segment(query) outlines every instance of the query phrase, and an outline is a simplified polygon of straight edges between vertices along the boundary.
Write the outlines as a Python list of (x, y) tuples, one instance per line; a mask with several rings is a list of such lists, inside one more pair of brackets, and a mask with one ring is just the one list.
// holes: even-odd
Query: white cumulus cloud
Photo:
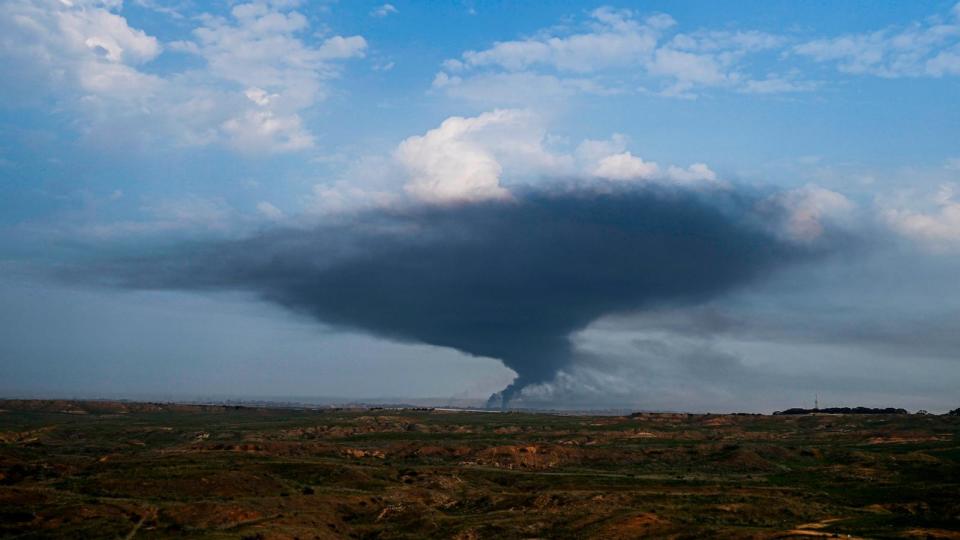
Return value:
[(776, 202), (788, 211), (787, 221), (785, 225), (787, 235), (795, 240), (802, 241), (812, 241), (820, 237), (828, 225), (841, 225), (849, 222), (856, 207), (854, 203), (842, 194), (814, 184), (807, 185), (782, 193), (776, 197)]
[(509, 198), (509, 193), (500, 183), (500, 177), (503, 170), (492, 149), (480, 140), (491, 131), (502, 131), (503, 126), (516, 125), (522, 113), (510, 110), (496, 110), (473, 118), (455, 117), (448, 118), (437, 128), (431, 130), (422, 136), (413, 136), (403, 141), (396, 150), (396, 158), (406, 169), (410, 178), (404, 189), (415, 198), (431, 202), (453, 202)]
[(627, 138), (619, 133), (606, 140), (584, 140), (570, 153), (551, 148), (550, 141), (554, 139), (542, 126), (540, 117), (527, 110), (515, 109), (499, 109), (473, 117), (449, 117), (440, 126), (422, 135), (407, 138), (395, 150), (394, 157), (406, 173), (408, 180), (404, 187), (407, 194), (419, 200), (435, 203), (474, 201), (510, 198), (509, 188), (502, 179), (509, 178), (512, 185), (544, 179), (576, 179), (580, 182), (610, 181), (621, 182), (651, 182), (702, 187), (722, 187), (726, 186), (706, 164), (696, 163), (686, 168), (672, 165), (664, 169), (654, 162), (645, 160), (627, 150)]
[[(227, 15), (199, 15), (191, 39), (163, 44), (155, 37), (133, 26), (121, 13), (122, 2), (31, 0), (11, 0), (0, 4), (0, 60), (18, 76), (0, 90), (5, 98), (41, 104), (45, 95), (69, 106), (84, 134), (101, 141), (112, 138), (121, 143), (197, 145), (221, 143), (246, 153), (269, 153), (301, 150), (313, 146), (314, 137), (302, 121), (302, 113), (326, 98), (328, 81), (338, 76), (342, 60), (363, 56), (368, 43), (362, 36), (331, 36), (319, 41), (311, 37), (308, 18), (295, 9), (299, 2), (257, 0), (234, 4)], [(173, 54), (195, 55), (203, 65), (161, 75), (147, 68), (166, 50)]]
[(916, 210), (888, 208), (883, 211), (883, 216), (893, 229), (906, 237), (923, 243), (936, 249), (960, 248), (960, 201), (957, 196), (957, 185), (952, 183), (945, 183), (939, 189), (932, 199), (934, 209), (926, 212)]
[(592, 172), (593, 176), (614, 180), (627, 180), (650, 179), (659, 175), (659, 166), (655, 163), (645, 161), (629, 152), (623, 152), (606, 156), (600, 159)]

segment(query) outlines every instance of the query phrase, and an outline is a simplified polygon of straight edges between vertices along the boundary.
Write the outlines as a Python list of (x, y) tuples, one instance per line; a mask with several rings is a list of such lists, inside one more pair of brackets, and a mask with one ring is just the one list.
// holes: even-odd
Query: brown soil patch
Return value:
[(952, 531), (941, 529), (918, 528), (910, 530), (904, 532), (904, 536), (911, 538), (921, 538), (931, 540), (960, 540), (960, 531)]
[(159, 518), (165, 522), (171, 522), (177, 526), (207, 529), (222, 529), (232, 527), (242, 523), (256, 520), (264, 517), (261, 512), (240, 506), (200, 502), (201, 503), (177, 505), (165, 508)]
[(510, 469), (546, 469), (578, 461), (582, 454), (577, 449), (566, 446), (528, 445), (521, 446), (497, 446), (480, 451), (475, 459), (478, 464), (495, 466)]
[(598, 534), (592, 535), (593, 538), (601, 539), (620, 540), (644, 538), (656, 535), (660, 535), (669, 531), (672, 527), (669, 522), (653, 513), (641, 513), (610, 524), (603, 528)]

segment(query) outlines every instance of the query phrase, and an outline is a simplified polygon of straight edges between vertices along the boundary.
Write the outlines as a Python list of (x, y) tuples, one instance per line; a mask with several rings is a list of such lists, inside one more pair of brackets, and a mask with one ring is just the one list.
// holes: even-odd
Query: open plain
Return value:
[(960, 538), (960, 417), (928, 415), (698, 415), (655, 413), (626, 416), (596, 416), (399, 409), (293, 409), (107, 402), (1, 401), (0, 411), (0, 538), (460, 538), (803, 538), (807, 537)]

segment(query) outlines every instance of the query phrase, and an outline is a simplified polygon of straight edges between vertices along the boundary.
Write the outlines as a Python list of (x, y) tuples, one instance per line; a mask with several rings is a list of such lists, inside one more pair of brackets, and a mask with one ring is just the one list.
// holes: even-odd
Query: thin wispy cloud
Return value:
[(752, 92), (790, 92), (808, 89), (810, 83), (790, 82), (794, 75), (759, 71), (749, 67), (750, 56), (781, 49), (788, 40), (783, 37), (754, 30), (736, 31), (699, 31), (684, 33), (678, 29), (678, 22), (668, 14), (642, 15), (633, 11), (598, 8), (590, 13), (581, 30), (557, 34), (547, 30), (533, 38), (498, 42), (486, 49), (464, 51), (459, 58), (447, 59), (433, 85), (454, 95), (483, 97), (484, 93), (471, 90), (474, 85), (486, 86), (491, 80), (517, 87), (532, 82), (558, 91), (598, 93), (617, 91), (635, 92), (644, 88), (666, 96), (693, 97), (705, 89), (722, 88)]
[(371, 16), (379, 18), (383, 18), (388, 16), (392, 14), (396, 14), (400, 12), (396, 7), (388, 3), (386, 3), (371, 11)]
[(865, 33), (848, 34), (835, 37), (817, 39), (796, 45), (793, 50), (795, 54), (809, 58), (817, 62), (832, 65), (841, 72), (857, 75), (870, 75), (888, 78), (911, 77), (943, 77), (960, 75), (960, 3), (947, 14), (936, 14), (922, 21), (918, 21)]

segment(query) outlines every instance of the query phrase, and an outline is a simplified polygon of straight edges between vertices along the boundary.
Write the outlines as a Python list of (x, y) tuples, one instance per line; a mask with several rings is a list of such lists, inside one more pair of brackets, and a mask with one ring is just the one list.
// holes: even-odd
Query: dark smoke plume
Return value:
[(570, 335), (603, 315), (644, 309), (654, 305), (699, 303), (748, 283), (781, 266), (811, 255), (809, 250), (780, 239), (768, 224), (778, 216), (760, 216), (756, 199), (720, 189), (706, 193), (658, 188), (634, 188), (606, 193), (585, 190), (520, 192), (513, 201), (386, 210), (361, 214), (344, 224), (302, 229), (277, 229), (243, 240), (197, 244), (169, 254), (113, 261), (96, 269), (115, 284), (136, 288), (249, 290), (269, 301), (309, 315), (327, 324), (361, 330), (392, 339), (451, 347), (470, 354), (496, 358), (518, 373), (514, 382), (493, 398), (505, 404), (525, 385), (549, 381), (571, 361)]

